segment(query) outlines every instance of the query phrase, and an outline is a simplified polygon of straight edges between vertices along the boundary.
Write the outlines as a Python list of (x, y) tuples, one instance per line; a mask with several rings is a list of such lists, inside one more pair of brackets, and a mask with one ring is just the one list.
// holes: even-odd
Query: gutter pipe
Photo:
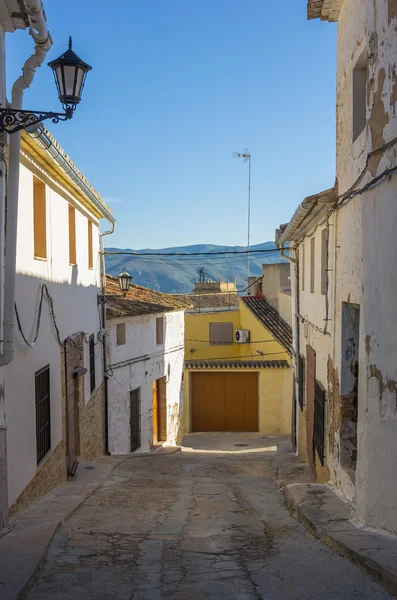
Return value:
[(106, 342), (107, 329), (106, 306), (105, 298), (106, 294), (106, 274), (105, 259), (103, 243), (103, 236), (112, 234), (114, 232), (115, 224), (115, 220), (111, 221), (111, 229), (100, 234), (100, 244), (101, 266), (101, 291), (103, 300), (101, 305), (102, 309), (102, 327), (104, 331), (102, 335), (103, 353), (104, 386), (104, 409), (105, 431), (105, 453), (110, 456), (109, 445), (109, 425), (108, 421), (109, 411), (109, 403), (108, 382), (109, 378), (107, 372), (108, 365), (107, 365)]
[[(9, 172), (7, 186), (7, 211), (5, 245), (4, 290), (3, 335), (2, 351), (0, 355), (0, 366), (5, 366), (12, 361), (14, 354), (14, 340), (15, 318), (14, 310), (15, 298), (16, 266), (17, 234), (18, 201), (19, 189), (19, 173), (21, 138), (21, 131), (11, 135), (9, 154)], [(24, 90), (30, 86), (33, 81), (36, 69), (42, 65), (52, 44), (52, 40), (47, 28), (45, 13), (41, 0), (22, 0), (29, 22), (30, 28), (29, 32), (35, 43), (34, 52), (26, 61), (22, 69), (22, 74), (15, 82), (12, 89), (12, 95), (11, 108), (22, 110)]]

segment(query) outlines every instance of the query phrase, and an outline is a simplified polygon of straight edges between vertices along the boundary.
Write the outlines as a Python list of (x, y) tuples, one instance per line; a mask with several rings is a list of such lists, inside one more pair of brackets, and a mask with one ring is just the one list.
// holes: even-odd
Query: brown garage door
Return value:
[(192, 373), (192, 431), (196, 432), (215, 431), (258, 431), (258, 373)]

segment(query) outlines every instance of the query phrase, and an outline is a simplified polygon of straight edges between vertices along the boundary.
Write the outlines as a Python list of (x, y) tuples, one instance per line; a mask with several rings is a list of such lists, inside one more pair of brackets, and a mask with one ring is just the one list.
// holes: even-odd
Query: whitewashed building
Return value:
[(113, 226), (114, 218), (100, 197), (49, 133), (41, 126), (35, 134), (22, 133), (18, 216), (15, 308), (16, 328), (14, 358), (5, 369), (5, 401), (7, 421), (8, 502), (12, 510), (21, 508), (74, 473), (79, 458), (90, 460), (105, 452), (105, 398), (103, 364), (102, 327), (97, 297), (101, 292), (101, 267), (99, 221), (105, 217)]
[(147, 452), (159, 443), (175, 445), (180, 442), (182, 431), (184, 353), (184, 310), (190, 306), (186, 301), (153, 290), (132, 284), (125, 296), (120, 291), (117, 278), (106, 275), (106, 281), (108, 385), (109, 391), (109, 450), (111, 454), (125, 454), (136, 451)]
[[(18, 188), (20, 133), (11, 137), (4, 134), (0, 134), (0, 334), (0, 483), (0, 531), (6, 525), (8, 517), (7, 433), (7, 424), (4, 379), (4, 366), (12, 360), (13, 354), (11, 350), (14, 330), (13, 305), (15, 278), (16, 226), (18, 203)], [(0, 5), (0, 103), (3, 110), (9, 100), (13, 108), (23, 108), (23, 91), (32, 83), (36, 69), (43, 63), (52, 42), (48, 31), (42, 0), (4, 0)], [(11, 97), (7, 98), (6, 89), (6, 34), (13, 34), (16, 30), (28, 30), (32, 40), (32, 49), (26, 59), (23, 69), (23, 77), (19, 77), (13, 84)], [(4, 236), (7, 229), (7, 238)]]
[[(299, 288), (293, 291), (295, 333), (301, 340), (298, 352), (302, 350), (302, 331), (309, 335), (306, 341), (315, 353), (301, 378), (298, 369), (296, 375), (303, 389), (303, 404), (306, 408), (306, 421), (314, 437), (324, 435), (324, 468), (320, 476), (328, 477), (339, 493), (355, 506), (357, 518), (365, 525), (397, 533), (397, 480), (395, 476), (397, 465), (397, 359), (396, 279), (397, 241), (394, 228), (397, 221), (397, 60), (397, 2), (382, 0), (308, 0), (308, 17), (337, 23), (337, 125), (336, 136), (337, 160), (334, 199), (328, 190), (330, 205), (322, 207), (323, 219), (307, 227), (321, 203), (321, 197), (302, 204), (289, 223), (278, 234), (279, 245), (289, 242)], [(302, 271), (306, 270), (305, 286), (308, 282), (307, 269), (314, 270), (314, 289), (321, 289), (322, 281), (318, 266), (322, 264), (322, 248), (326, 257), (329, 279), (323, 298), (302, 288)], [(307, 386), (307, 377), (313, 378), (313, 367), (324, 388), (327, 398), (314, 398), (314, 415), (307, 415), (309, 404), (313, 407), (313, 389)], [(298, 420), (304, 416), (297, 405)], [(310, 438), (306, 444), (314, 444), (317, 440)], [(298, 214), (305, 207), (306, 215)]]

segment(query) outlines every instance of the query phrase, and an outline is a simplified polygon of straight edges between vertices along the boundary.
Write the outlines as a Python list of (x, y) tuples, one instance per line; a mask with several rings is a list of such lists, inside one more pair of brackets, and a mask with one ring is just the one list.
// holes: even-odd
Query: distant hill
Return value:
[[(106, 255), (106, 273), (117, 276), (125, 267), (133, 278), (134, 283), (166, 293), (187, 293), (192, 290), (195, 278), (200, 267), (205, 267), (207, 275), (215, 279), (232, 279), (236, 277), (238, 288), (242, 291), (247, 285), (247, 259), (246, 255), (209, 256), (191, 256), (183, 257), (171, 256), (176, 253), (183, 253), (190, 254), (200, 252), (229, 252), (246, 250), (241, 246), (223, 246), (208, 244), (199, 244), (197, 245), (185, 246), (161, 249), (144, 249), (138, 250), (128, 249), (108, 248), (104, 250), (111, 252), (120, 252), (127, 251), (139, 253), (160, 252), (169, 255), (165, 257), (139, 257), (124, 255)], [(285, 262), (281, 259), (278, 250), (273, 253), (263, 253), (250, 258), (250, 276), (261, 276), (261, 264)], [(252, 250), (275, 250), (274, 242), (265, 242), (251, 247)]]

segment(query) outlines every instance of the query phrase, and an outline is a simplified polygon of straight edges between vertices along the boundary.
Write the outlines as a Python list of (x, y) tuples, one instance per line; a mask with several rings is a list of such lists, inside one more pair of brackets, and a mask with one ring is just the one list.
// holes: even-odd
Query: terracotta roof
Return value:
[(106, 304), (108, 317), (114, 317), (135, 316), (139, 315), (161, 313), (184, 310), (191, 307), (191, 304), (183, 300), (174, 298), (176, 297), (131, 283), (129, 290), (125, 296), (120, 291), (118, 278), (106, 274), (106, 296), (107, 300)]
[(342, 4), (343, 0), (308, 0), (307, 9), (307, 15), (309, 20), (312, 19), (319, 18), (322, 20), (327, 20), (331, 22), (337, 21)]
[(247, 306), (256, 317), (285, 349), (291, 357), (292, 355), (292, 329), (281, 317), (277, 311), (268, 303), (264, 297), (256, 296), (241, 297), (242, 302)]
[(289, 368), (289, 363), (285, 360), (253, 361), (247, 361), (225, 360), (224, 359), (220, 360), (185, 361), (185, 367), (191, 369), (227, 369), (248, 368), (252, 369), (265, 368)]

